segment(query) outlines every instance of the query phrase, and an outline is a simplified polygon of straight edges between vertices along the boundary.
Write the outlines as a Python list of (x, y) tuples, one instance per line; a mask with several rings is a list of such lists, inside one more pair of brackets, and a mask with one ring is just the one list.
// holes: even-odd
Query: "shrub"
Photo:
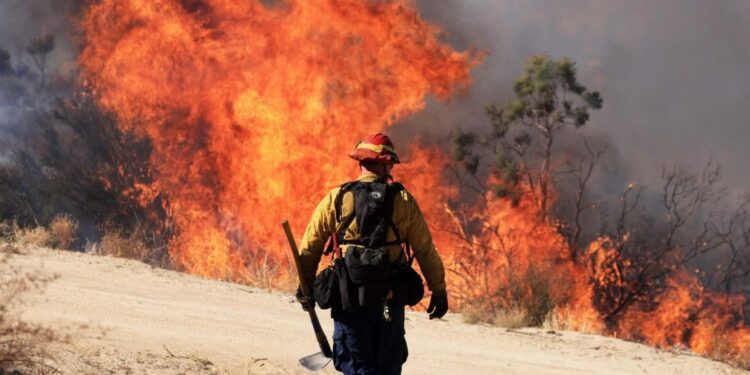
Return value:
[(70, 249), (71, 245), (75, 241), (78, 228), (78, 221), (68, 214), (56, 215), (50, 225), (50, 231), (52, 235), (55, 247), (62, 249)]
[(15, 225), (12, 238), (17, 245), (21, 246), (30, 245), (40, 247), (48, 247), (53, 245), (53, 237), (50, 231), (46, 228), (42, 226), (38, 226), (31, 228), (22, 228)]
[(488, 296), (466, 300), (461, 309), (464, 321), (471, 324), (481, 322), (488, 323), (508, 328), (516, 328), (524, 326), (542, 326), (556, 308), (568, 302), (571, 283), (566, 274), (549, 265), (536, 265), (522, 269), (509, 271), (507, 284), (499, 286)]
[(556, 308), (548, 313), (542, 325), (543, 329), (558, 331), (573, 331), (587, 333), (601, 333), (603, 330), (602, 324), (598, 316), (582, 316), (579, 312), (570, 310), (565, 308)]
[(492, 321), (493, 324), (502, 327), (511, 329), (524, 327), (529, 326), (529, 319), (527, 315), (527, 312), (520, 308), (516, 307), (511, 307), (513, 308), (499, 310), (495, 315)]
[(14, 226), (12, 222), (6, 221), (0, 221), (0, 237), (3, 241), (8, 242), (12, 241), (12, 237), (14, 232)]
[(119, 257), (143, 261), (147, 259), (151, 253), (150, 249), (136, 233), (126, 236), (120, 231), (107, 231), (102, 238), (100, 243), (95, 252), (102, 255), (107, 255), (115, 257)]
[(489, 306), (477, 303), (465, 304), (461, 312), (464, 322), (470, 324), (487, 323), (501, 327), (512, 329), (530, 326), (527, 312), (521, 308), (517, 307), (512, 307), (505, 309), (492, 310)]
[(737, 349), (730, 343), (730, 339), (725, 335), (723, 335), (715, 338), (709, 350), (704, 354), (709, 358), (720, 361), (729, 363), (744, 370), (750, 370), (750, 353), (744, 352), (746, 353), (738, 352)]
[(566, 286), (570, 285), (570, 281), (561, 270), (555, 270), (553, 265), (532, 266), (522, 270), (510, 272), (508, 285), (503, 286), (498, 289), (494, 297), (498, 302), (500, 309), (509, 312), (516, 311), (523, 316), (528, 326), (541, 326), (549, 314), (558, 306), (564, 305), (568, 301), (570, 290)]
[(467, 304), (462, 308), (461, 312), (464, 322), (470, 324), (476, 324), (482, 322), (489, 322), (490, 320), (489, 312), (482, 308), (477, 304)]

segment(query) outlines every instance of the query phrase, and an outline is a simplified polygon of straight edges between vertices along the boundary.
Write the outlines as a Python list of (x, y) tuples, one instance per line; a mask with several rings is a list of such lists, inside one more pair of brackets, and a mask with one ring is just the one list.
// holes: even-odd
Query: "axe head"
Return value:
[(330, 363), (331, 359), (325, 356), (322, 352), (319, 352), (302, 358), (298, 361), (304, 368), (310, 371), (318, 371), (322, 369)]

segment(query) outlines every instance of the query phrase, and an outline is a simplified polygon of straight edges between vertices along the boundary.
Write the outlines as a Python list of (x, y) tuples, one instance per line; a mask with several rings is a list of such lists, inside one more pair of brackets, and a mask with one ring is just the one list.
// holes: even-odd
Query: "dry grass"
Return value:
[(100, 243), (92, 248), (92, 252), (102, 255), (132, 259), (142, 261), (146, 260), (152, 252), (141, 237), (136, 234), (126, 235), (119, 231), (108, 231), (102, 238)]
[(14, 223), (7, 221), (0, 221), (0, 240), (4, 241), (11, 241), (12, 239), (13, 234), (14, 230)]
[(15, 243), (20, 246), (26, 246), (49, 247), (54, 244), (54, 239), (50, 230), (42, 226), (39, 226), (31, 228), (23, 228), (19, 227), (14, 223), (13, 233), (12, 238)]
[(572, 313), (563, 309), (554, 309), (548, 313), (542, 325), (543, 329), (558, 331), (573, 331), (587, 333), (602, 334), (601, 322), (598, 320), (598, 316), (590, 319), (583, 319), (576, 313)]
[(12, 223), (5, 221), (0, 221), (0, 254), (7, 253), (16, 253), (16, 247), (13, 241), (13, 227)]
[(26, 273), (8, 264), (9, 254), (0, 254), (0, 268), (4, 269), (0, 277), (0, 373), (11, 373), (15, 371), (26, 374), (50, 374), (59, 373), (54, 366), (54, 358), (49, 351), (49, 346), (54, 343), (66, 342), (67, 338), (61, 336), (49, 329), (24, 322), (19, 317), (19, 307), (23, 305), (23, 296), (28, 293), (40, 290), (50, 279), (34, 273)]
[(502, 327), (511, 329), (525, 327), (529, 326), (529, 318), (526, 311), (522, 309), (518, 308), (512, 308), (498, 311), (492, 320), (492, 324)]
[(462, 317), (464, 322), (470, 324), (475, 324), (483, 322), (489, 322), (489, 313), (477, 305), (471, 304), (469, 305), (465, 305), (461, 310)]
[(73, 242), (75, 241), (78, 228), (78, 221), (68, 214), (63, 214), (55, 216), (50, 225), (50, 230), (55, 247), (62, 249), (70, 249)]
[(461, 311), (464, 322), (469, 324), (486, 323), (505, 328), (509, 328), (513, 329), (530, 326), (527, 312), (520, 308), (500, 309), (493, 313), (484, 308), (479, 307), (475, 304), (465, 306)]
[(563, 276), (559, 276), (552, 267), (541, 267), (537, 266), (508, 273), (508, 284), (500, 286), (488, 295), (483, 295), (479, 298), (465, 301), (461, 310), (464, 321), (471, 324), (476, 323), (487, 323), (507, 328), (516, 328), (533, 326), (538, 327), (548, 324), (562, 324), (562, 321), (546, 322), (557, 315), (552, 314), (559, 306), (564, 306), (569, 298), (568, 280)]
[[(246, 271), (243, 282), (254, 287), (268, 289), (279, 288), (283, 289), (285, 285), (282, 282), (281, 275), (289, 275), (288, 270), (287, 273), (281, 272), (283, 269), (282, 263), (278, 261), (266, 250), (261, 250), (254, 252), (250, 252), (243, 254), (244, 258), (243, 261), (248, 265)], [(294, 269), (293, 275), (296, 275), (296, 269)]]
[(78, 222), (69, 215), (59, 215), (54, 218), (49, 229), (43, 226), (29, 227), (20, 227), (17, 222), (4, 222), (0, 223), (0, 237), (3, 243), (2, 245), (6, 251), (10, 249), (14, 252), (18, 252), (22, 249), (30, 246), (43, 247), (55, 247), (63, 249), (69, 249), (75, 239), (76, 234), (78, 227)]
[(720, 336), (722, 337), (715, 338), (711, 346), (705, 355), (709, 358), (731, 364), (743, 370), (750, 370), (750, 353), (740, 353), (735, 346), (731, 342), (729, 338), (725, 336)]

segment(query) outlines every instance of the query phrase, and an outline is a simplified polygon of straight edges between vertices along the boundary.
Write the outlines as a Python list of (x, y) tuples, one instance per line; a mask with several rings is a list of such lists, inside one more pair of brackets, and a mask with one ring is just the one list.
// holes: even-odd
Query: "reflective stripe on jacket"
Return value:
[[(395, 197), (392, 221), (398, 230), (401, 240), (408, 240), (428, 286), (433, 292), (446, 289), (444, 267), (432, 241), (428, 226), (415, 200), (407, 191), (403, 190), (400, 194)], [(333, 232), (337, 230), (335, 216), (335, 200), (340, 191), (338, 187), (329, 192), (318, 205), (314, 211), (300, 243), (300, 259), (302, 268), (308, 284), (312, 285), (326, 243)], [(342, 217), (346, 217), (352, 213), (354, 205), (353, 193), (349, 192), (342, 199)], [(347, 229), (344, 240), (357, 240), (359, 236), (356, 220), (354, 220)], [(401, 246), (396, 245), (388, 248), (391, 261), (397, 261), (403, 252)], [(367, 182), (372, 182), (378, 177), (371, 174), (362, 174), (357, 180)], [(387, 241), (395, 241), (396, 237), (392, 230), (388, 230)]]

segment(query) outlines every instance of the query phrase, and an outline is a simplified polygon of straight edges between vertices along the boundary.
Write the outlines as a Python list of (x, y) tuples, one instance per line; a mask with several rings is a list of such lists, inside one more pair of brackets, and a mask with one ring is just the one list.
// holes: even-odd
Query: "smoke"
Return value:
[(519, 75), (525, 59), (528, 55), (546, 53), (555, 58), (568, 57), (578, 64), (580, 82), (603, 95), (605, 108), (594, 113), (584, 132), (609, 138), (611, 156), (623, 164), (626, 179), (654, 187), (658, 185), (662, 166), (677, 163), (697, 171), (711, 157), (724, 166), (725, 183), (736, 188), (750, 188), (750, 178), (744, 165), (750, 154), (750, 111), (746, 105), (750, 100), (750, 77), (747, 73), (747, 62), (750, 58), (750, 3), (740, 0), (715, 2), (673, 0), (655, 1), (589, 1), (577, 0), (561, 2), (515, 0), (495, 1), (419, 0), (422, 17), (443, 27), (447, 32), (446, 38), (457, 48), (474, 47), (489, 52), (485, 63), (474, 71), (474, 84), (466, 94), (449, 102), (430, 105), (427, 110), (406, 121), (404, 133), (423, 133), (437, 138), (456, 126), (466, 129), (481, 129), (489, 124), (482, 111), (488, 103), (503, 103), (510, 98), (513, 79)]
[[(750, 75), (745, 73), (750, 56), (750, 3), (740, 0), (718, 2), (669, 0), (655, 2), (642, 0), (624, 2), (611, 0), (551, 2), (518, 0), (496, 1), (418, 0), (418, 4), (423, 17), (446, 29), (445, 38), (459, 49), (474, 47), (489, 52), (485, 63), (474, 71), (474, 84), (465, 94), (446, 103), (431, 103), (426, 110), (404, 121), (397, 133), (432, 138), (445, 138), (446, 130), (458, 126), (468, 129), (480, 129), (488, 124), (482, 110), (487, 104), (504, 102), (510, 98), (512, 82), (519, 73), (526, 56), (547, 52), (554, 57), (569, 57), (577, 62), (581, 81), (592, 89), (600, 91), (605, 99), (604, 109), (594, 114), (585, 132), (609, 137), (611, 158), (619, 159), (625, 166), (627, 179), (649, 185), (657, 184), (661, 167), (677, 162), (696, 170), (711, 157), (724, 166), (725, 181), (732, 187), (750, 187), (750, 177), (743, 168), (750, 152), (746, 146), (750, 140), (750, 109)], [(10, 52), (15, 75), (27, 75), (23, 81), (0, 77), (0, 142), (8, 142), (12, 134), (23, 131), (23, 114), (34, 104), (30, 64), (24, 50), (30, 40), (46, 31), (55, 36), (55, 48), (49, 56), (48, 75), (70, 77), (75, 70), (76, 48), (71, 40), (73, 33), (72, 21), (82, 1), (28, 0), (7, 0), (0, 3), (0, 47)]]
[[(583, 130), (589, 137), (607, 140), (610, 147), (595, 188), (604, 192), (619, 192), (631, 181), (657, 189), (662, 167), (677, 163), (696, 171), (711, 157), (723, 166), (724, 182), (738, 192), (750, 189), (750, 175), (744, 172), (750, 141), (750, 109), (750, 75), (745, 73), (750, 56), (750, 3), (740, 0), (716, 2), (672, 0), (652, 1), (576, 0), (557, 2), (513, 0), (499, 1), (417, 0), (422, 17), (442, 27), (446, 32), (444, 37), (458, 49), (475, 48), (488, 52), (484, 64), (474, 69), (474, 84), (468, 91), (444, 104), (431, 99), (425, 110), (401, 122), (394, 130), (398, 139), (424, 138), (445, 141), (448, 131), (458, 126), (470, 130), (484, 129), (488, 123), (483, 107), (491, 103), (503, 103), (511, 98), (513, 80), (519, 75), (525, 59), (532, 54), (547, 53), (556, 58), (569, 57), (578, 64), (580, 81), (603, 95), (605, 108), (593, 113), (592, 120)], [(28, 127), (29, 114), (49, 106), (58, 97), (68, 94), (77, 68), (74, 23), (82, 1), (28, 0), (7, 0), (0, 2), (0, 47), (10, 53), (11, 74), (0, 75), (0, 162)], [(43, 93), (36, 88), (37, 78), (25, 49), (29, 42), (45, 31), (55, 36), (55, 48), (49, 55), (47, 74), (50, 82)]]
[[(30, 130), (29, 122), (35, 113), (49, 109), (56, 98), (69, 95), (75, 71), (76, 52), (71, 41), (72, 29), (71, 18), (78, 7), (78, 1), (32, 0), (7, 0), (0, 3), (0, 54), (9, 57), (0, 62), (4, 69), (0, 73), (0, 162), (5, 161), (9, 151), (17, 146), (22, 136)], [(33, 59), (26, 49), (29, 43), (36, 38), (49, 33), (54, 39), (54, 48), (46, 57), (44, 87), (41, 87), (41, 77)]]

